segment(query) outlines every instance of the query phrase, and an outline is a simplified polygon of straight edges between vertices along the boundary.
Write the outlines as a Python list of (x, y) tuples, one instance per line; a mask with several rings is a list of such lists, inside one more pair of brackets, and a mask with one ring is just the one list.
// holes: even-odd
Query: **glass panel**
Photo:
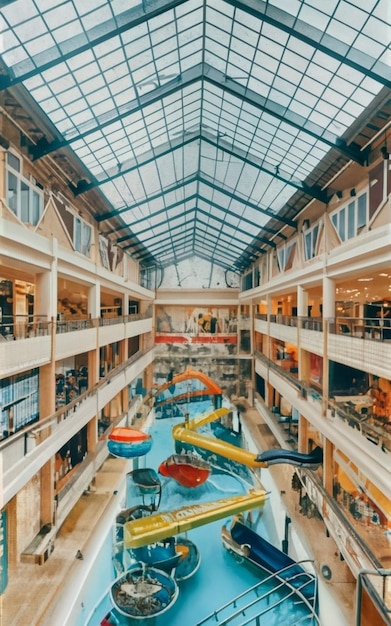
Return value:
[(305, 249), (305, 259), (309, 261), (312, 257), (312, 233), (307, 233), (304, 235)]
[(40, 194), (39, 194), (33, 190), (32, 195), (32, 224), (36, 225), (38, 222), (40, 218), (41, 214), (41, 198)]
[(357, 228), (358, 230), (367, 224), (367, 194), (365, 193), (361, 195), (360, 195), (357, 200)]
[(7, 192), (7, 204), (10, 209), (17, 215), (18, 201), (18, 180), (16, 176), (8, 171), (7, 181), (8, 179)]
[(348, 225), (347, 238), (349, 239), (355, 236), (356, 232), (355, 227), (355, 202), (351, 202), (348, 206)]
[(74, 221), (74, 244), (75, 250), (81, 252), (81, 251), (82, 243), (81, 245), (82, 235), (81, 233), (82, 229), (81, 221), (79, 218), (75, 218)]
[(14, 169), (15, 171), (20, 172), (21, 170), (20, 164), (20, 160), (13, 154), (9, 152), (7, 154), (7, 161), (8, 165)]
[[(229, 255), (229, 266), (246, 251), (248, 243), (281, 211), (291, 216), (295, 201), (289, 202), (303, 181), (317, 183), (312, 172), (353, 123), (390, 80), (388, 14), (385, 1), (350, 2), (345, 0), (269, 2), (236, 5), (219, 0), (191, 0), (181, 3), (158, 3), (158, 11), (152, 3), (72, 0), (25, 0), (22, 12), (18, 2), (4, 3), (1, 14), (2, 58), (11, 75), (22, 83), (98, 182), (103, 193), (131, 230), (135, 221), (140, 240), (151, 246), (149, 223), (156, 229), (174, 216), (186, 227), (187, 211), (197, 206), (216, 219), (207, 231), (211, 238), (200, 244), (208, 217), (198, 209), (190, 228), (201, 235), (177, 239), (180, 229), (167, 238), (164, 260), (175, 261), (177, 244), (182, 252), (204, 252), (212, 262), (219, 249), (223, 265)], [(348, 208), (346, 215), (330, 217), (342, 240), (353, 235), (354, 216)], [(8, 178), (7, 203), (17, 213), (17, 190), (14, 180)], [(87, 252), (91, 235), (77, 233), (77, 246)], [(364, 208), (357, 199), (356, 229), (364, 224)], [(35, 224), (38, 218), (38, 202), (34, 196), (30, 218)], [(20, 173), (18, 159), (8, 153), (7, 164)]]
[(346, 211), (344, 207), (340, 212), (339, 215), (339, 235), (342, 241), (345, 241), (346, 237), (346, 226), (345, 222), (346, 216), (345, 218)]
[(21, 213), (20, 217), (23, 223), (30, 223), (30, 188), (26, 183), (22, 181), (21, 184)]

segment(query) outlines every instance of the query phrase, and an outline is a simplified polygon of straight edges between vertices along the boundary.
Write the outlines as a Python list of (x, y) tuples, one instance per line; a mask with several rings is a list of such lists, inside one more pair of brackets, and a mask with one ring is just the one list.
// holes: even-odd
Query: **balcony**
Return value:
[[(101, 411), (115, 396), (132, 383), (135, 378), (153, 361), (153, 350), (141, 351), (132, 356), (123, 364), (112, 370), (108, 376), (93, 387), (83, 393), (70, 403), (52, 414), (25, 428), (14, 435), (0, 442), (0, 452), (2, 459), (2, 484), (0, 490), (3, 499), (0, 503), (0, 507), (4, 506), (55, 454), (74, 435), (93, 418), (99, 415)], [(127, 418), (125, 414), (119, 420)], [(107, 455), (105, 447), (102, 453)]]
[(55, 345), (55, 360), (62, 359), (80, 352), (80, 346), (83, 346), (83, 351), (93, 350), (101, 346), (152, 331), (152, 317), (150, 313), (145, 315), (137, 314), (112, 318), (76, 319), (65, 321), (49, 321), (46, 316), (13, 316), (7, 324), (3, 324), (0, 328), (0, 376), (7, 376), (17, 373), (22, 369), (27, 369), (40, 366), (49, 363), (52, 357), (52, 345)]
[(362, 318), (349, 318), (343, 317), (324, 320), (320, 318), (294, 317), (278, 315), (269, 316), (269, 321), (264, 314), (257, 314), (255, 321), (255, 331), (279, 340), (296, 345), (301, 349), (323, 356), (324, 350), (324, 333), (327, 333), (327, 356), (331, 360), (378, 375), (379, 377), (391, 379), (391, 320), (385, 320)]
[[(338, 447), (345, 450), (347, 442), (356, 443), (352, 457), (356, 456), (360, 457), (360, 449), (365, 452), (368, 463), (368, 475), (371, 476), (373, 469), (376, 474), (375, 465), (379, 464), (384, 470), (389, 471), (391, 466), (391, 429), (385, 419), (380, 417), (368, 404), (368, 396), (354, 396), (359, 399), (354, 403), (350, 397), (329, 399), (327, 406), (326, 416), (324, 416), (323, 399), (321, 393), (303, 381), (299, 380), (297, 376), (284, 370), (263, 354), (256, 352), (256, 358), (255, 369), (257, 374), (266, 380), (295, 408), (318, 430), (323, 433)], [(278, 424), (278, 415), (274, 414), (273, 420)], [(388, 493), (389, 484), (385, 489)], [(372, 476), (375, 483), (376, 477)], [(361, 404), (356, 403), (361, 400)]]

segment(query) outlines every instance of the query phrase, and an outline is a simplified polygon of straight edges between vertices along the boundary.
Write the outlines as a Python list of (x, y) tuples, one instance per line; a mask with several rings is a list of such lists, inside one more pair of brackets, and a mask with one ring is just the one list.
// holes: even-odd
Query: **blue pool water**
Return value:
[[(258, 582), (261, 578), (261, 572), (251, 570), (236, 561), (234, 557), (224, 549), (221, 539), (221, 526), (229, 520), (218, 521), (189, 531), (186, 536), (196, 544), (201, 554), (201, 563), (199, 568), (191, 578), (179, 583), (179, 596), (174, 606), (165, 613), (153, 620), (139, 620), (139, 623), (148, 623), (152, 626), (192, 626), (219, 607)], [(111, 607), (108, 591), (112, 581), (116, 576), (112, 563), (113, 532), (109, 533), (100, 552), (94, 568), (94, 575), (89, 577), (83, 597), (82, 609), (77, 626), (98, 626)], [(172, 479), (162, 477), (162, 496), (159, 511), (166, 511), (196, 502), (216, 500), (246, 492), (246, 485), (234, 475), (213, 474), (204, 485), (191, 489), (184, 488)], [(171, 431), (173, 425), (184, 420), (180, 417), (156, 420), (148, 430), (153, 438), (152, 450), (147, 455), (139, 460), (139, 467), (150, 467), (157, 470), (159, 464), (175, 451)], [(288, 611), (285, 621), (280, 606), (274, 616), (270, 615), (264, 617), (268, 626), (288, 624), (292, 623), (292, 606), (282, 609)], [(257, 531), (267, 537), (263, 523), (261, 511), (254, 511), (252, 515)], [(191, 404), (189, 408), (190, 417), (212, 408), (203, 402)]]

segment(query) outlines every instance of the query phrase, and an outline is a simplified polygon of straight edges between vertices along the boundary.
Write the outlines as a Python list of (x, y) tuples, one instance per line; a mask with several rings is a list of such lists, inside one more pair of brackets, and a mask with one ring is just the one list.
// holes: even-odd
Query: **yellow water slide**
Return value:
[[(246, 511), (262, 506), (266, 498), (266, 491), (261, 487), (249, 489), (248, 493), (210, 502), (188, 505), (172, 511), (159, 513), (143, 518), (130, 521), (124, 524), (124, 547), (129, 548), (137, 548), (169, 537), (241, 512)], [(255, 460), (255, 454), (214, 438), (199, 434), (196, 430), (202, 426), (228, 414), (229, 410), (225, 408), (220, 408), (208, 414), (198, 416), (190, 421), (179, 424), (173, 427), (172, 432), (174, 439), (199, 447), (245, 465), (252, 469), (266, 466), (266, 464)]]
[(235, 461), (253, 469), (267, 467), (267, 463), (263, 461), (257, 461), (254, 453), (223, 441), (219, 439), (200, 434), (196, 430), (204, 425), (229, 414), (229, 410), (223, 407), (205, 415), (198, 416), (188, 422), (181, 423), (173, 427), (172, 432), (173, 438), (178, 441), (207, 450), (230, 460)]
[(266, 491), (261, 490), (251, 490), (247, 493), (215, 501), (190, 505), (168, 512), (157, 513), (147, 517), (130, 521), (124, 524), (124, 547), (132, 549), (156, 542), (175, 535), (244, 511), (250, 510), (262, 506), (266, 498)]

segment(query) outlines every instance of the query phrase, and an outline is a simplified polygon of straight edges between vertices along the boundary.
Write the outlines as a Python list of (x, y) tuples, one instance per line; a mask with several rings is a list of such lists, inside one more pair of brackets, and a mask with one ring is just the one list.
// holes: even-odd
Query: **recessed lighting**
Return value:
[(360, 278), (359, 277), (358, 282), (369, 282), (373, 280), (373, 278)]

